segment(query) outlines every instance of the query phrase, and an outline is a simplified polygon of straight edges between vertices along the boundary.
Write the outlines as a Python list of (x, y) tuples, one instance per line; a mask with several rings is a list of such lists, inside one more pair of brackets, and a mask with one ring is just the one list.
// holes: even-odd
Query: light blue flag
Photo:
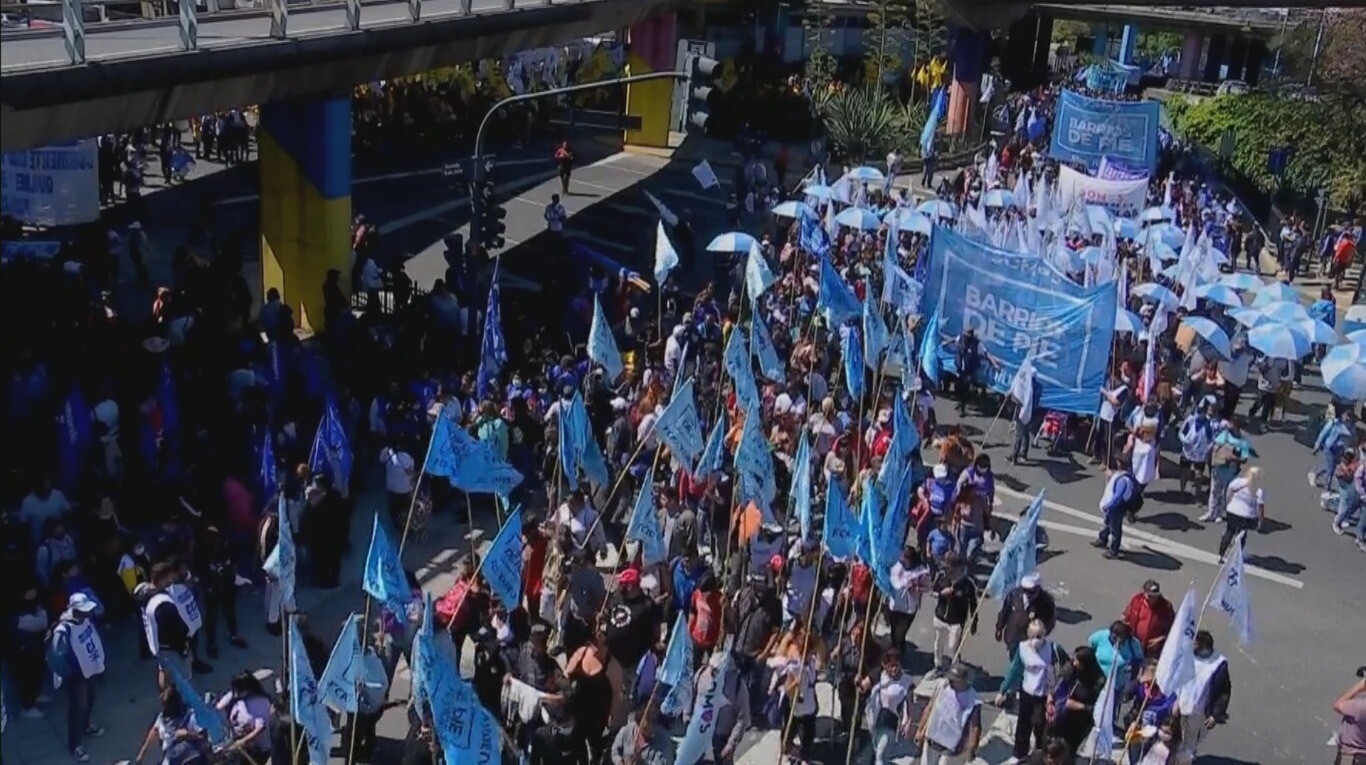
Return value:
[(903, 374), (901, 381), (903, 386), (909, 387), (918, 375), (916, 370), (917, 366), (914, 344), (914, 333), (908, 329), (903, 321), (898, 320), (899, 350), (901, 358)]
[(880, 577), (884, 592), (889, 593), (893, 591), (890, 579), (890, 568), (894, 562), (898, 560), (906, 539), (906, 535), (909, 522), (909, 509), (913, 492), (913, 482), (910, 469), (902, 469), (894, 492), (888, 496), (877, 541), (877, 557), (879, 564), (875, 578)]
[(502, 744), (498, 721), (494, 719), (492, 714), (479, 700), (470, 684), (460, 677), (456, 668), (448, 661), (443, 661), (435, 667), (433, 687), (430, 698), (434, 732), (443, 752), (446, 765), (489, 765), (501, 762)]
[(311, 471), (325, 473), (332, 477), (334, 486), (345, 495), (354, 463), (354, 455), (340, 417), (335, 401), (329, 396), (326, 401), (323, 415), (316, 432), (309, 463)]
[(359, 633), (361, 616), (353, 612), (344, 622), (328, 661), (318, 682), (322, 702), (338, 712), (356, 713), (358, 690), (363, 663)]
[(883, 510), (882, 505), (882, 496), (871, 479), (864, 478), (859, 519), (859, 536), (857, 550), (859, 558), (875, 570), (880, 567), (881, 559), (879, 542), (881, 535)]
[(771, 507), (776, 494), (776, 486), (772, 456), (760, 422), (761, 418), (757, 408), (748, 410), (735, 456), (735, 470), (737, 477), (737, 503), (742, 507), (752, 499), (761, 512), (763, 523), (776, 523)]
[(424, 598), (423, 620), (415, 634), (411, 656), (411, 702), (415, 711), (421, 716), (430, 698), (430, 691), (432, 680), (428, 668), (435, 666), (438, 660), (437, 647), (435, 643), (435, 616), (431, 592), (426, 592)]
[[(583, 449), (582, 439), (587, 427), (575, 421), (579, 413), (572, 402), (568, 404), (561, 398), (558, 428), (558, 445), (563, 477), (571, 490), (577, 490), (579, 485), (578, 477)], [(575, 401), (579, 397), (576, 392)]]
[(940, 376), (939, 347), (939, 321), (937, 312), (932, 314), (926, 326), (924, 334), (921, 340), (920, 355), (920, 369), (935, 386), (939, 385)]
[(799, 521), (802, 540), (809, 539), (811, 534), (811, 515), (812, 509), (811, 486), (810, 444), (807, 433), (803, 430), (793, 464), (793, 475), (790, 493), (792, 494), (795, 510)]
[(931, 107), (920, 137), (920, 144), (922, 151), (922, 156), (931, 156), (933, 152), (933, 145), (934, 135), (947, 107), (947, 89), (942, 87), (935, 90), (931, 97)]
[(427, 474), (448, 478), (453, 486), (469, 493), (487, 493), (505, 497), (522, 482), (523, 476), (507, 462), (494, 454), (490, 445), (476, 439), (458, 425), (448, 412), (453, 412), (456, 407), (446, 407), (436, 421), (426, 463)]
[(799, 242), (801, 248), (814, 256), (823, 258), (828, 256), (830, 249), (830, 239), (822, 225), (819, 217), (812, 211), (804, 209), (801, 212)]
[(676, 457), (684, 464), (692, 465), (704, 446), (701, 425), (696, 407), (693, 378), (689, 378), (683, 385), (676, 389), (670, 402), (655, 423), (655, 432), (672, 453)]
[(884, 458), (878, 473), (877, 481), (881, 489), (889, 495), (894, 492), (900, 483), (902, 474), (908, 472), (912, 455), (919, 449), (921, 441), (918, 431), (906, 405), (904, 396), (897, 394), (893, 404), (893, 434), (888, 451)]
[(330, 740), (333, 731), (330, 718), (320, 696), (319, 687), (314, 676), (304, 645), (301, 631), (297, 623), (297, 616), (290, 615), (290, 694), (291, 710), (305, 739), (305, 745), (311, 765), (327, 765), (330, 751)]
[(770, 333), (759, 310), (757, 301), (753, 306), (752, 326), (751, 324), (753, 350), (759, 362), (760, 371), (768, 379), (779, 382), (785, 381), (785, 366), (778, 355)]
[(723, 362), (726, 373), (732, 378), (740, 405), (746, 411), (759, 408), (759, 395), (750, 360), (750, 354), (741, 328), (737, 326), (731, 330), (731, 335), (724, 352)]
[(862, 308), (855, 292), (835, 270), (829, 259), (821, 258), (821, 272), (817, 302), (817, 308), (826, 311), (830, 325), (835, 326), (860, 317)]
[(624, 370), (624, 365), (610, 326), (606, 318), (597, 295), (595, 293), (593, 318), (588, 339), (588, 354), (590, 359), (605, 368), (609, 382), (615, 382)]
[(669, 690), (661, 705), (661, 711), (671, 716), (683, 711), (685, 701), (691, 698), (691, 687), (694, 646), (688, 630), (686, 614), (681, 610), (676, 618), (663, 662), (658, 671), (657, 682), (668, 686)]
[(744, 275), (747, 294), (751, 302), (755, 301), (774, 284), (775, 278), (757, 242), (751, 244), (748, 254)]
[(693, 480), (703, 481), (721, 470), (724, 454), (724, 442), (728, 429), (728, 419), (723, 408), (717, 421), (709, 434), (701, 455), (692, 473)]
[(263, 436), (260, 460), (259, 481), (261, 491), (260, 500), (264, 503), (273, 499), (279, 490), (278, 471), (278, 462), (275, 454), (273, 442), (273, 433), (268, 425)]
[(424, 470), (427, 474), (440, 477), (449, 478), (455, 474), (458, 464), (458, 456), (454, 439), (454, 432), (460, 429), (451, 416), (458, 407), (444, 407), (435, 420)]
[(863, 356), (864, 364), (875, 373), (880, 369), (881, 354), (889, 347), (889, 331), (887, 327), (876, 302), (872, 300), (872, 289), (870, 284), (866, 291), (863, 306)]
[(495, 267), (487, 300), (481, 344), (480, 361), (477, 371), (477, 393), (482, 397), (488, 397), (495, 386), (496, 380), (508, 358), (505, 339), (501, 324), (501, 309), (499, 272), (501, 262), (500, 258), (495, 261)]
[(582, 465), (585, 475), (591, 483), (598, 487), (606, 486), (610, 479), (609, 470), (605, 458), (597, 441), (591, 433), (586, 435), (582, 442), (586, 445), (582, 457)]
[[(607, 485), (609, 477), (605, 459), (591, 429), (591, 422), (581, 396), (576, 392), (566, 415), (567, 419), (560, 424), (562, 433), (567, 431), (572, 435), (570, 446), (578, 450), (574, 455), (575, 464), (582, 468), (585, 475), (593, 484), (600, 486)], [(577, 476), (570, 487), (577, 488)], [(565, 464), (565, 473), (569, 475), (569, 464)], [(562, 435), (562, 447), (564, 442)]]
[(1037, 565), (1036, 533), (1044, 499), (1044, 493), (1042, 489), (1039, 494), (1031, 503), (1020, 520), (1012, 529), (1003, 545), (986, 586), (985, 591), (994, 598), (1001, 599), (1018, 585), (1025, 575), (1034, 571)]
[(667, 550), (655, 503), (652, 477), (648, 473), (642, 484), (636, 500), (626, 534), (626, 539), (640, 542), (642, 546), (642, 559), (645, 565), (651, 565), (664, 561), (667, 557)]
[(522, 512), (519, 506), (511, 512), (483, 557), (480, 571), (494, 592), (510, 612), (521, 604), (523, 564)]
[(851, 394), (856, 398), (863, 395), (864, 369), (863, 348), (858, 327), (853, 324), (845, 328), (846, 332), (842, 356), (846, 386)]
[(857, 553), (858, 527), (857, 520), (853, 515), (849, 505), (846, 491), (839, 480), (832, 477), (827, 486), (823, 533), (826, 548), (833, 557), (845, 559)]
[(294, 600), (296, 585), (297, 556), (285, 496), (281, 491), (277, 501), (278, 525), (278, 537), (276, 545), (263, 564), (263, 570), (278, 582), (281, 592), (282, 603), (290, 603)]
[(221, 712), (209, 706), (184, 675), (174, 662), (169, 662), (159, 659), (162, 668), (169, 677), (176, 691), (192, 713), (196, 722), (207, 734), (211, 743), (216, 747), (226, 746), (232, 742), (232, 735), (226, 720)]
[(411, 599), (411, 592), (401, 562), (398, 551), (392, 543), (380, 520), (379, 514), (375, 514), (372, 527), (372, 540), (366, 558), (362, 586), (363, 591), (378, 600), (393, 613), (402, 615)]
[(675, 765), (695, 765), (711, 750), (718, 715), (721, 709), (730, 703), (723, 692), (725, 676), (730, 670), (733, 659), (731, 638), (727, 638), (722, 648), (722, 660), (712, 673), (713, 681), (707, 691), (697, 696), (694, 702), (692, 715), (684, 735), (678, 746), (674, 761)]

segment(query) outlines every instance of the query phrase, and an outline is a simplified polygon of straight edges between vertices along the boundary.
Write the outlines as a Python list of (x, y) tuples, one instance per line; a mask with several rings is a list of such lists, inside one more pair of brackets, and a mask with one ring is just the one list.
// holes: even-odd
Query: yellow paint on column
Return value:
[[(624, 144), (629, 145), (667, 149), (675, 81), (670, 79), (627, 84), (626, 103), (626, 114), (641, 118), (641, 128), (637, 130), (626, 130), (624, 134)], [(636, 54), (627, 54), (627, 75), (650, 74), (654, 70)]]

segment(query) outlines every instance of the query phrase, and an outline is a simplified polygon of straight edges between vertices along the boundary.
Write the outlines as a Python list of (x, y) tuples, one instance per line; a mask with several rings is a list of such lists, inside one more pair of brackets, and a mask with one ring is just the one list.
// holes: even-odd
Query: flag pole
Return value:
[[(290, 614), (283, 620), (285, 625), (282, 631), (282, 639), (285, 657), (287, 698), (289, 702), (291, 747), (292, 752), (291, 761), (292, 765), (299, 765), (298, 711), (294, 706), (292, 688), (292, 673), (290, 669), (290, 632), (295, 629), (294, 624), (295, 614)], [(282, 599), (282, 609), (284, 603)]]
[(1009, 392), (1003, 395), (1001, 404), (996, 414), (993, 418), (988, 428), (985, 432), (978, 448), (980, 450), (985, 450), (990, 436), (996, 424), (1002, 415), (1010, 399)]
[[(797, 680), (799, 692), (801, 681), (801, 675), (805, 670), (810, 646), (811, 634), (815, 631), (814, 620), (816, 606), (820, 599), (820, 590), (813, 591), (813, 592), (804, 627), (805, 632), (801, 654), (801, 664)], [(787, 740), (795, 715), (796, 705), (795, 701), (789, 705), (789, 714), (782, 730), (780, 757)], [(825, 555), (822, 550), (818, 558), (815, 580), (819, 584)]]
[[(625, 547), (626, 541), (623, 536), (622, 546), (618, 551), (617, 559), (613, 567), (612, 577), (607, 586), (607, 591), (597, 616), (600, 619), (606, 608), (609, 596), (615, 591), (617, 574), (621, 570), (623, 561), (625, 557)], [(656, 450), (649, 473), (645, 476), (645, 480), (653, 483), (655, 473), (663, 451), (663, 443), (661, 438)], [(601, 520), (603, 513), (599, 513), (588, 533), (589, 537)], [(628, 529), (634, 518), (637, 508), (633, 507), (627, 525)], [(621, 472), (622, 477), (629, 473), (629, 469), (623, 468)]]

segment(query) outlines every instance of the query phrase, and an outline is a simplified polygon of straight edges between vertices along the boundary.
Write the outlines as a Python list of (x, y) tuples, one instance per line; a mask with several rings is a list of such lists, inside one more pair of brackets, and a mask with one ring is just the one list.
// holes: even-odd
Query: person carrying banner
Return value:
[(1177, 765), (1191, 765), (1197, 756), (1200, 743), (1215, 726), (1227, 721), (1232, 689), (1226, 657), (1215, 651), (1213, 638), (1210, 632), (1201, 630), (1196, 633), (1194, 641), (1195, 677), (1177, 691), (1177, 702), (1181, 723), (1181, 743), (1178, 753)]

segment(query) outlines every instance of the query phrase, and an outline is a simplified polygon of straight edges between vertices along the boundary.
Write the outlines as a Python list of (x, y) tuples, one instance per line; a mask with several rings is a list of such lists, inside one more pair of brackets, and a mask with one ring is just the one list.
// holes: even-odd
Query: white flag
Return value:
[(1108, 761), (1115, 743), (1114, 728), (1114, 716), (1116, 704), (1116, 687), (1119, 683), (1114, 674), (1120, 663), (1117, 659), (1112, 664), (1111, 672), (1108, 676), (1101, 695), (1093, 708), (1092, 763), (1097, 756), (1103, 760)]
[(1182, 687), (1195, 676), (1194, 640), (1197, 629), (1198, 614), (1195, 603), (1195, 590), (1191, 586), (1183, 598), (1160, 654), (1155, 676), (1158, 687), (1165, 693), (1171, 693)]
[(693, 168), (692, 173), (704, 190), (720, 186), (720, 182), (712, 168), (707, 160), (702, 160), (698, 165)]
[(677, 226), (679, 221), (678, 217), (660, 200), (647, 190), (644, 194), (657, 210), (661, 220), (671, 226)]
[(679, 263), (679, 257), (677, 252), (670, 242), (665, 229), (663, 219), (657, 224), (657, 234), (655, 251), (654, 274), (657, 285), (662, 286), (669, 274)]
[(1253, 642), (1253, 626), (1250, 590), (1247, 586), (1242, 542), (1241, 538), (1234, 541), (1230, 548), (1229, 559), (1221, 573), (1221, 577), (1212, 588), (1207, 603), (1214, 604), (1230, 617), (1230, 626), (1237, 637), (1240, 644), (1245, 646)]
[(721, 708), (730, 703), (722, 691), (725, 684), (724, 679), (729, 670), (732, 660), (731, 639), (727, 638), (722, 648), (722, 658), (719, 665), (713, 668), (712, 682), (707, 691), (695, 697), (692, 713), (685, 733), (678, 746), (675, 759), (676, 765), (694, 765), (702, 759), (705, 753), (711, 749), (712, 737), (715, 730), (716, 718)]
[(1031, 353), (1024, 359), (1011, 382), (1009, 393), (1020, 405), (1017, 422), (1027, 425), (1032, 421), (1034, 398), (1033, 392), (1035, 375)]

